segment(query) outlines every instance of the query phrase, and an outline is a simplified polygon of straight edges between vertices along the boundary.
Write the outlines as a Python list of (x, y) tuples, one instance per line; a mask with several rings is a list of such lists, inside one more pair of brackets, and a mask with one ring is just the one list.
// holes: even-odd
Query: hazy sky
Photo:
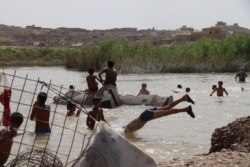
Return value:
[(155, 27), (155, 29), (175, 29), (179, 28), (183, 25), (187, 25), (196, 29), (200, 29), (204, 27), (209, 27), (213, 25), (218, 21), (224, 21), (228, 24), (239, 23), (240, 26), (250, 28), (250, 0), (0, 0), (0, 24), (12, 25), (25, 27), (27, 25), (33, 25), (52, 28), (63, 27), (77, 27), (91, 30), (94, 29), (104, 29), (128, 27), (132, 27), (140, 29), (145, 29)]

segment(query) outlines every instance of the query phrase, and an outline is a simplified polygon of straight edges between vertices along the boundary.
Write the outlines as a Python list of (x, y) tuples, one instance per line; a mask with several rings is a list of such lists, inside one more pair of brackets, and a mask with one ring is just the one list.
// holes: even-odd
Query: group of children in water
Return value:
[[(140, 129), (149, 121), (155, 119), (165, 116), (173, 114), (182, 113), (187, 113), (191, 118), (195, 118), (195, 114), (193, 112), (191, 104), (183, 108), (177, 109), (173, 108), (180, 103), (185, 101), (190, 103), (194, 105), (195, 103), (188, 94), (190, 92), (190, 88), (186, 88), (186, 94), (180, 98), (176, 100), (165, 106), (158, 106), (148, 109), (144, 111), (136, 118), (127, 124), (124, 129), (124, 133), (131, 133)], [(1, 130), (0, 133), (0, 167), (3, 167), (7, 160), (8, 160), (13, 142), (13, 138), (17, 135), (17, 131), (23, 121), (23, 115), (18, 112), (13, 112), (11, 116), (10, 126)], [(47, 98), (47, 94), (43, 92), (40, 92), (37, 97), (37, 99), (33, 106), (30, 118), (31, 121), (35, 120), (36, 123), (35, 128), (35, 133), (51, 133), (49, 122), (50, 114), (50, 106), (45, 104)], [(94, 75), (94, 70), (90, 69), (89, 74), (86, 78), (89, 90), (89, 91), (96, 92), (99, 96), (93, 97), (93, 106), (92, 111), (89, 112), (87, 117), (86, 124), (89, 129), (93, 130), (95, 126), (95, 122), (103, 121), (107, 122), (104, 117), (103, 111), (101, 107), (101, 95), (98, 91), (98, 85), (96, 81), (97, 77)], [(108, 63), (108, 68), (103, 69), (99, 74), (100, 81), (105, 88), (101, 91), (105, 91), (109, 84), (116, 86), (116, 78), (117, 74), (113, 67), (114, 63), (110, 61)], [(225, 88), (223, 88), (223, 82), (219, 81), (218, 86), (213, 85), (213, 90), (210, 96), (212, 96), (214, 92), (217, 92), (217, 96), (223, 96), (224, 94), (229, 95)], [(81, 111), (78, 109), (76, 114), (74, 113), (76, 109), (76, 105), (69, 101), (67, 105), (67, 112), (66, 116), (79, 116)], [(151, 93), (147, 89), (146, 83), (143, 83), (138, 95), (148, 95)], [(236, 80), (239, 76), (240, 81), (245, 81), (246, 73), (241, 71), (236, 76)], [(101, 77), (102, 73), (106, 73), (106, 78), (104, 81)], [(74, 90), (74, 87), (70, 85), (70, 89)], [(181, 85), (176, 86), (181, 89)]]

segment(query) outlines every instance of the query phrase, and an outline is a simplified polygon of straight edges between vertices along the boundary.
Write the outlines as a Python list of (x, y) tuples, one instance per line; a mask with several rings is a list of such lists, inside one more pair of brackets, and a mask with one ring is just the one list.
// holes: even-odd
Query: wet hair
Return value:
[(186, 92), (190, 92), (191, 89), (188, 87), (186, 88)]
[(216, 85), (212, 85), (212, 90), (214, 90), (218, 87)]
[(182, 85), (178, 84), (177, 87), (178, 88), (182, 89)]
[(89, 69), (88, 72), (89, 74), (93, 74), (94, 73), (94, 69)]
[(71, 85), (70, 84), (69, 89), (74, 89), (74, 87), (75, 86)]
[(223, 81), (219, 81), (218, 84), (219, 85), (223, 85)]
[(114, 62), (112, 61), (108, 61), (107, 63), (108, 67), (112, 67), (111, 68), (114, 66)]
[(37, 97), (37, 101), (38, 99), (42, 105), (45, 105), (45, 103), (47, 99), (47, 93), (43, 92), (40, 92)]
[(101, 100), (99, 96), (98, 98), (97, 96), (93, 98), (93, 103), (97, 101), (100, 101)]
[(147, 87), (147, 84), (146, 83), (142, 83), (142, 86)]
[(19, 125), (21, 125), (23, 121), (23, 115), (22, 114), (18, 112), (14, 112), (13, 114), (12, 112), (10, 119), (11, 117), (11, 123), (15, 123)]

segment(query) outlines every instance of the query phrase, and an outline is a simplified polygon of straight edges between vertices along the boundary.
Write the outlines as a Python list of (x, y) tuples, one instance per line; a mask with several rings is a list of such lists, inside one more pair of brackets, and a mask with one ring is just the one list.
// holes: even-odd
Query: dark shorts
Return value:
[(51, 129), (49, 128), (38, 128), (40, 129), (36, 129), (35, 132), (36, 133), (51, 133)]
[(153, 110), (145, 110), (139, 117), (140, 120), (144, 122), (145, 122), (149, 121), (153, 119)]
[(73, 105), (71, 102), (68, 102), (67, 105), (67, 110), (69, 110), (74, 107), (76, 107), (74, 103)]

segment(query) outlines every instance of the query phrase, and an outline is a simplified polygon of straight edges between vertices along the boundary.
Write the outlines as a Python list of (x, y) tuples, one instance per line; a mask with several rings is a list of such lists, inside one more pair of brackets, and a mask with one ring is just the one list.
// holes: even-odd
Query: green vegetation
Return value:
[(48, 66), (54, 65), (52, 66), (60, 65), (64, 65), (65, 63), (66, 50), (55, 49), (51, 48), (24, 48), (6, 47), (2, 47), (4, 48), (0, 48), (0, 65), (3, 66), (30, 66), (35, 65)]
[(98, 70), (105, 66), (107, 60), (111, 60), (115, 61), (115, 67), (122, 73), (150, 73), (173, 72), (236, 72), (241, 66), (245, 66), (248, 69), (250, 69), (250, 35), (234, 35), (226, 37), (222, 40), (209, 39), (207, 38), (201, 39), (192, 43), (188, 43), (176, 44), (168, 46), (154, 46), (148, 43), (138, 44), (133, 44), (124, 42), (120, 42), (112, 40), (102, 41), (95, 44), (85, 46), (79, 49), (62, 49), (42, 48), (20, 49), (14, 49), (10, 48), (0, 49), (0, 61), (9, 61), (28, 60), (33, 59), (48, 62), (54, 62), (54, 60), (58, 60), (68, 68), (73, 68), (81, 70), (88, 70), (88, 68), (94, 68)]
[[(74, 64), (82, 70), (86, 70), (90, 67), (94, 67), (98, 69), (105, 66), (106, 60), (112, 59), (111, 60), (115, 61), (117, 70), (123, 73), (149, 73), (172, 72), (231, 72), (238, 71), (241, 66), (244, 66), (250, 70), (250, 35), (235, 35), (233, 36), (229, 36), (222, 40), (218, 40), (205, 38), (192, 43), (177, 44), (169, 46), (153, 46), (148, 43), (140, 44), (132, 44), (114, 41), (103, 41), (97, 44), (88, 46), (81, 48), (79, 54), (75, 55), (74, 60)], [(72, 57), (67, 59), (72, 59)]]

